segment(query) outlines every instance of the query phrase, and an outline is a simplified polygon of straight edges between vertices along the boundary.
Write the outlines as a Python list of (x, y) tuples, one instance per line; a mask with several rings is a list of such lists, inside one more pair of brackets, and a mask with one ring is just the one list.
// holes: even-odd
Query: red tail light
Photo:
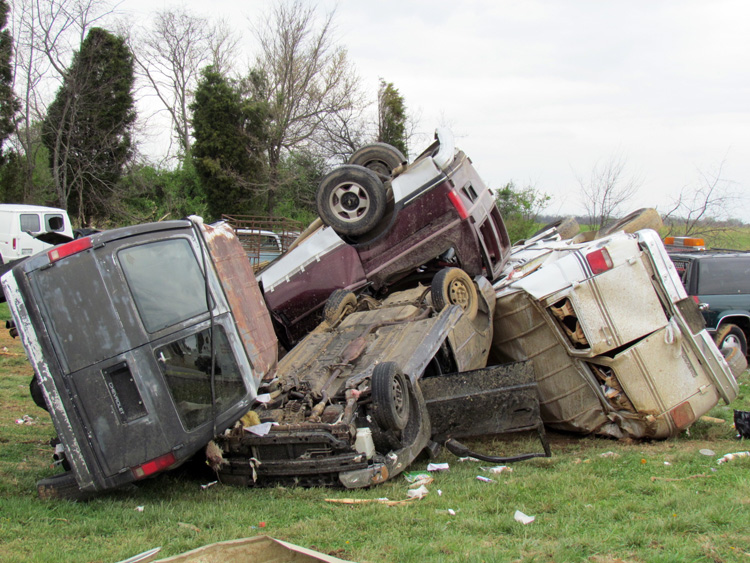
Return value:
[(92, 248), (92, 240), (88, 237), (84, 237), (72, 241), (63, 245), (54, 248), (48, 251), (48, 257), (51, 263), (53, 263), (57, 261), (88, 249)]
[(17, 246), (17, 240), (18, 239), (14, 238), (12, 240), (12, 246), (13, 250), (16, 250)]
[(695, 296), (691, 296), (695, 303), (699, 305), (700, 303), (699, 297), (694, 295)]
[(456, 209), (459, 215), (462, 220), (466, 220), (469, 216), (469, 212), (467, 208), (461, 198), (455, 190), (448, 191), (448, 197), (451, 202)]
[(586, 259), (594, 274), (596, 275), (612, 269), (613, 265), (611, 258), (606, 249), (602, 248), (586, 255)]
[(176, 459), (173, 453), (170, 452), (138, 466), (132, 468), (132, 473), (136, 479), (141, 479), (159, 472), (169, 467), (175, 463)]

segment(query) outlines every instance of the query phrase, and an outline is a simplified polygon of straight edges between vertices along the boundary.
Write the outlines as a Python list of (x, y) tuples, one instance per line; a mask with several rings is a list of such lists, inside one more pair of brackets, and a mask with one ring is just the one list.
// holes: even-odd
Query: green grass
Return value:
[[(19, 343), (2, 330), (0, 367), (0, 559), (4, 562), (114, 562), (160, 545), (162, 558), (218, 541), (264, 534), (354, 561), (441, 562), (519, 561), (536, 562), (592, 561), (596, 563), (684, 561), (729, 562), (750, 561), (750, 458), (719, 465), (715, 461), (725, 453), (750, 449), (750, 444), (737, 442), (730, 423), (697, 422), (687, 434), (668, 441), (627, 443), (597, 438), (552, 434), (553, 457), (514, 464), (512, 473), (497, 475), (495, 484), (476, 481), (480, 464), (460, 463), (448, 453), (438, 461), (450, 462), (450, 472), (437, 474), (426, 499), (395, 507), (376, 504), (345, 505), (326, 503), (324, 498), (406, 498), (407, 485), (402, 476), (370, 490), (350, 491), (294, 488), (242, 489), (219, 485), (201, 490), (202, 479), (179, 473), (162, 475), (123, 490), (104, 494), (88, 502), (42, 501), (36, 497), (35, 481), (59, 471), (50, 466), (52, 450), (47, 444), (55, 432), (46, 413), (34, 406), (27, 393), (31, 370), (22, 355)], [(478, 450), (500, 454), (539, 449), (538, 442), (528, 436), (512, 440), (488, 440), (472, 443)], [(743, 375), (740, 396), (733, 407), (745, 410), (750, 406), (748, 372)], [(537, 518), (527, 527), (513, 520), (516, 509)], [(717, 406), (710, 415), (731, 421), (732, 407)], [(24, 414), (33, 417), (34, 425), (15, 424)], [(717, 455), (707, 458), (698, 451), (710, 447)], [(418, 461), (411, 469), (425, 469), (426, 461)], [(606, 452), (615, 452), (618, 457), (601, 457)]]

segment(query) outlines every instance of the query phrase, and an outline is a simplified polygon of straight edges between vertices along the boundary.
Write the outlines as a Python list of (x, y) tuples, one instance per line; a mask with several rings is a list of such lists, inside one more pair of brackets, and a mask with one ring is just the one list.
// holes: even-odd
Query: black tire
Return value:
[(721, 350), (728, 347), (739, 348), (743, 356), (747, 356), (747, 340), (743, 331), (736, 325), (728, 323), (720, 326), (714, 336), (714, 340), (718, 348)]
[(384, 215), (387, 204), (385, 187), (374, 171), (359, 165), (343, 165), (324, 177), (317, 191), (316, 200), (319, 216), (324, 223), (330, 226), (338, 233), (345, 236), (363, 235), (375, 227)]
[(53, 499), (57, 498), (71, 500), (85, 500), (90, 498), (91, 494), (83, 491), (79, 488), (74, 475), (71, 471), (55, 475), (41, 480), (37, 482), (37, 490), (39, 498), (43, 500)]
[(387, 179), (391, 177), (394, 169), (406, 162), (406, 158), (400, 150), (393, 146), (386, 143), (378, 142), (362, 147), (353, 153), (347, 162), (350, 164), (363, 166), (373, 171), (382, 179)]
[(48, 412), (48, 407), (47, 407), (43, 392), (36, 376), (33, 376), (30, 382), (29, 387), (31, 397), (35, 404), (39, 407)]
[(343, 316), (343, 315), (356, 309), (357, 303), (357, 298), (353, 292), (342, 289), (337, 289), (332, 292), (323, 308), (323, 319), (330, 325), (336, 324)]
[(568, 217), (553, 222), (546, 225), (535, 233), (531, 238), (535, 237), (540, 234), (554, 227), (562, 239), (565, 240), (572, 238), (580, 232), (580, 226), (574, 217)]
[(473, 320), (476, 316), (478, 311), (478, 293), (473, 281), (467, 273), (459, 268), (444, 268), (437, 273), (431, 283), (431, 291), (433, 307), (439, 312), (449, 305), (454, 304), (460, 305), (464, 309), (464, 313), (469, 320)]
[(660, 215), (654, 208), (641, 208), (631, 213), (620, 219), (613, 224), (600, 230), (597, 238), (601, 238), (618, 231), (624, 231), (631, 234), (642, 229), (652, 229), (658, 231), (663, 225)]
[(371, 414), (374, 421), (384, 430), (403, 430), (409, 421), (410, 407), (409, 389), (406, 378), (394, 362), (384, 362), (375, 366), (371, 378), (371, 385), (372, 405)]

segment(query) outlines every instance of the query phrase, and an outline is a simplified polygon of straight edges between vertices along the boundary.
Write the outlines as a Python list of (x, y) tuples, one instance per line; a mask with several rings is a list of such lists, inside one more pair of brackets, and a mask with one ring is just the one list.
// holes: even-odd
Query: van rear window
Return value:
[(189, 242), (185, 239), (169, 239), (121, 249), (117, 255), (142, 321), (147, 331), (152, 333), (207, 312), (207, 298), (204, 278), (196, 257)]
[(698, 295), (717, 295), (750, 294), (750, 256), (739, 258), (728, 257), (719, 259), (699, 261)]
[(37, 233), (41, 231), (41, 227), (40, 218), (38, 214), (20, 214), (20, 228), (22, 232), (28, 232)]

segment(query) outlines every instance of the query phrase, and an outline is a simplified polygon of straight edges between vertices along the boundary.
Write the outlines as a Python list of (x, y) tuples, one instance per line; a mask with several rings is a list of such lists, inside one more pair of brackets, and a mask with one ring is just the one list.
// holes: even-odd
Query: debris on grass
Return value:
[(212, 481), (208, 483), (201, 485), (201, 489), (204, 490), (205, 490), (217, 484), (219, 482), (217, 481)]
[(525, 525), (529, 524), (535, 521), (535, 516), (529, 516), (518, 510), (516, 510), (514, 516), (515, 521)]
[(37, 423), (36, 419), (28, 415), (23, 415), (23, 417), (22, 418), (16, 419), (15, 423), (21, 425), (33, 425)]
[(713, 424), (723, 424), (726, 422), (724, 419), (713, 417), (706, 415), (704, 415), (700, 417), (701, 421)]
[(611, 458), (615, 459), (620, 457), (620, 454), (617, 453), (613, 451), (608, 451), (601, 454), (600, 453), (600, 457), (605, 458)]
[(339, 499), (325, 498), (325, 502), (340, 504), (346, 504), (350, 505), (359, 504), (370, 504), (368, 503), (383, 504), (389, 506), (393, 506), (407, 504), (416, 499), (410, 498), (404, 500), (392, 501), (387, 498), (365, 499), (355, 499), (351, 498)]
[(145, 508), (144, 506), (138, 506), (134, 509), (138, 512), (143, 512)]
[(488, 483), (492, 483), (496, 481), (494, 480), (484, 476), (479, 475), (475, 477), (477, 480)]
[(745, 457), (750, 457), (750, 451), (743, 451), (739, 452), (731, 453), (726, 454), (716, 461), (719, 465), (735, 459)]
[(702, 455), (711, 457), (715, 455), (715, 453), (714, 451), (710, 449), (705, 448), (698, 451)]
[(430, 484), (435, 480), (430, 474), (422, 472), (410, 472), (403, 474), (405, 478), (410, 485), (410, 487), (417, 487)]
[(425, 497), (429, 492), (429, 491), (423, 484), (417, 488), (408, 490), (407, 495), (408, 498), (421, 499)]
[(427, 467), (427, 471), (432, 472), (449, 471), (449, 464), (447, 463), (429, 463)]
[(496, 474), (509, 473), (513, 471), (511, 467), (503, 465), (488, 467), (481, 466), (480, 469), (489, 473)]
[(178, 526), (184, 528), (188, 529), (197, 533), (199, 533), (201, 530), (196, 526), (195, 525), (183, 522), (177, 522)]

